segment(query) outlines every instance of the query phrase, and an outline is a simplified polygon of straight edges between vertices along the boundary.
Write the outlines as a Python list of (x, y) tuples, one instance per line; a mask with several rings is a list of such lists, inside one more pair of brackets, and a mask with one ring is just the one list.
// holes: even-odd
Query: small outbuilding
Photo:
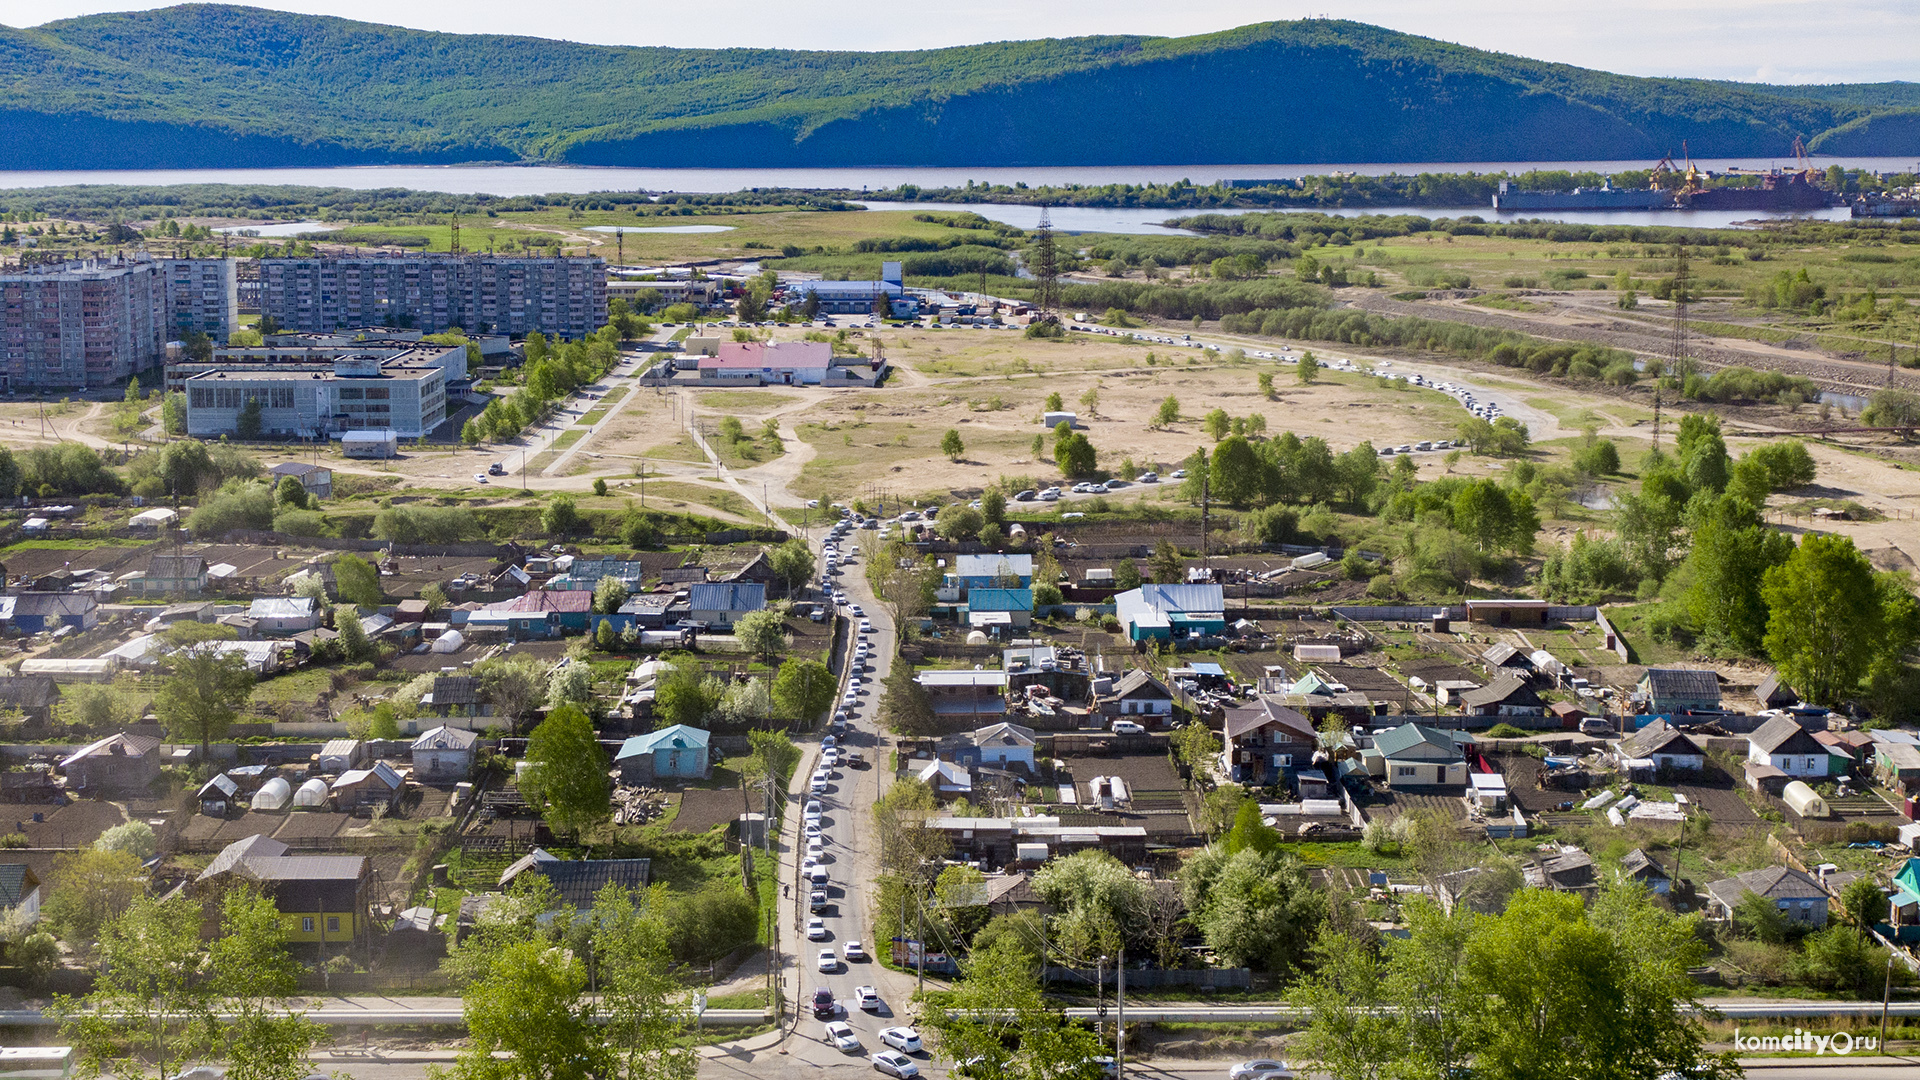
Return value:
[(1825, 819), (1831, 816), (1832, 811), (1826, 800), (1802, 780), (1795, 780), (1788, 783), (1782, 793), (1782, 798), (1793, 812), (1803, 818)]
[(423, 781), (463, 781), (469, 778), (473, 769), (478, 735), (474, 731), (441, 725), (421, 734), (411, 744), (410, 751), (414, 777)]

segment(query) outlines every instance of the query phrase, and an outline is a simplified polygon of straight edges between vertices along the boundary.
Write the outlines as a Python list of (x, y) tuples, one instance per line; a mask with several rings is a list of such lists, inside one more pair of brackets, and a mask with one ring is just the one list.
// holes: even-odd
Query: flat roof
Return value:
[(262, 382), (284, 381), (307, 382), (321, 381), (356, 382), (391, 380), (420, 380), (443, 374), (445, 369), (433, 366), (383, 364), (377, 374), (339, 374), (332, 370), (318, 367), (292, 370), (264, 370), (246, 365), (237, 365), (215, 368), (192, 375), (185, 381)]

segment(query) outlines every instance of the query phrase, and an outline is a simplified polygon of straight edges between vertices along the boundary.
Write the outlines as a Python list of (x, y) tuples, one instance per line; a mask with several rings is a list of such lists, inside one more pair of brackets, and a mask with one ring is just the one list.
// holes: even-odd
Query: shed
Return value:
[(537, 873), (553, 883), (559, 901), (564, 905), (583, 911), (591, 908), (595, 897), (605, 885), (612, 884), (636, 891), (647, 887), (650, 882), (650, 859), (563, 860), (540, 848), (508, 866), (498, 881), (503, 890), (511, 888), (513, 882), (525, 873)]
[(357, 739), (334, 739), (324, 744), (318, 759), (319, 771), (325, 773), (340, 773), (358, 767), (368, 760), (369, 753), (365, 744)]
[(1469, 622), (1491, 625), (1543, 626), (1547, 623), (1548, 604), (1542, 600), (1510, 599), (1469, 599), (1464, 602)]
[(1648, 668), (1636, 688), (1652, 713), (1671, 713), (1697, 711), (1720, 711), (1721, 699), (1717, 675), (1711, 671), (1690, 669)]
[(1768, 675), (1754, 691), (1754, 697), (1762, 709), (1784, 708), (1799, 703), (1798, 695), (1792, 688), (1783, 682), (1778, 673)]
[(405, 783), (398, 773), (384, 762), (375, 762), (371, 768), (353, 769), (342, 774), (331, 786), (330, 793), (337, 809), (350, 811), (366, 808), (391, 807), (400, 799)]
[(627, 739), (615, 757), (622, 783), (633, 785), (658, 783), (663, 780), (706, 779), (710, 774), (710, 732), (682, 724), (677, 724), (667, 728)]
[(342, 450), (346, 457), (361, 458), (391, 458), (397, 456), (398, 442), (397, 432), (392, 429), (347, 430), (341, 437)]
[(235, 807), (237, 803), (238, 784), (231, 778), (221, 773), (209, 779), (198, 791), (201, 814), (214, 817), (226, 817)]
[(1065, 411), (1044, 411), (1041, 422), (1043, 427), (1052, 430), (1062, 423), (1067, 424), (1071, 430), (1077, 423), (1077, 414)]

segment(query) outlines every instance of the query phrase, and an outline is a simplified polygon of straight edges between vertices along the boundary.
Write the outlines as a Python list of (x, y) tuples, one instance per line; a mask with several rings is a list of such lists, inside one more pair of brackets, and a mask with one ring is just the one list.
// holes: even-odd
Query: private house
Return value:
[(27, 924), (37, 920), (42, 900), (39, 879), (31, 866), (23, 863), (0, 863), (0, 912), (18, 912)]
[(478, 736), (474, 731), (442, 725), (420, 734), (412, 743), (410, 749), (413, 778), (423, 782), (457, 782), (469, 779), (474, 765)]
[(1472, 623), (1500, 626), (1544, 626), (1547, 622), (1548, 605), (1545, 601), (1526, 599), (1467, 599), (1465, 603), (1468, 621)]
[(85, 593), (47, 592), (25, 592), (9, 598), (12, 602), (10, 618), (6, 620), (16, 632), (25, 635), (56, 631), (69, 626), (80, 631), (91, 630), (98, 622), (98, 603), (93, 595)]
[(404, 790), (404, 780), (392, 767), (383, 761), (374, 763), (370, 768), (353, 769), (341, 774), (331, 785), (329, 794), (337, 810), (352, 813), (364, 810), (370, 812), (382, 808), (390, 810), (397, 804)]
[(563, 860), (541, 848), (536, 849), (507, 867), (501, 874), (498, 886), (506, 891), (524, 874), (535, 874), (546, 878), (553, 884), (560, 904), (582, 911), (590, 909), (597, 894), (608, 884), (614, 884), (632, 891), (644, 890), (650, 883), (650, 859)]
[(67, 791), (91, 797), (130, 797), (145, 796), (161, 769), (160, 737), (119, 733), (101, 739), (82, 748), (58, 763), (60, 770), (67, 779)]
[(1630, 772), (1639, 771), (1650, 773), (1669, 772), (1699, 772), (1705, 768), (1705, 750), (1690, 736), (1671, 727), (1663, 721), (1655, 720), (1619, 743), (1615, 749), (1615, 755), (1622, 768)]
[(302, 486), (310, 496), (325, 499), (331, 497), (331, 470), (320, 465), (298, 462), (286, 462), (275, 465), (269, 470), (276, 484), (281, 477), (291, 476), (299, 480)]
[(1254, 785), (1272, 785), (1282, 783), (1289, 772), (1309, 764), (1318, 745), (1318, 736), (1311, 722), (1305, 715), (1263, 696), (1244, 706), (1226, 710), (1224, 720), (1225, 748), (1230, 774), (1235, 782)]
[(999, 554), (967, 555), (963, 554), (956, 557), (950, 579), (964, 597), (973, 588), (999, 587), (1004, 588), (1030, 588), (1033, 584), (1033, 557), (1029, 554)]
[(688, 601), (690, 621), (729, 631), (735, 622), (747, 614), (766, 608), (766, 589), (763, 583), (741, 581), (690, 585)]
[(1207, 635), (1218, 635), (1225, 629), (1223, 588), (1216, 584), (1179, 585), (1150, 584), (1115, 595), (1116, 614), (1131, 641), (1159, 640), (1172, 641)]
[(313, 598), (307, 597), (267, 597), (253, 600), (246, 615), (255, 622), (255, 628), (261, 633), (288, 636), (311, 630), (320, 624), (320, 616)]
[(969, 590), (963, 608), (965, 621), (970, 629), (990, 630), (995, 627), (1029, 627), (1032, 622), (1034, 601), (1032, 588), (1009, 588), (978, 586)]
[(203, 558), (191, 556), (156, 556), (151, 558), (144, 574), (129, 577), (124, 581), (130, 592), (142, 596), (197, 596), (205, 589), (208, 579), (208, 566)]
[(1462, 714), (1473, 716), (1497, 716), (1511, 709), (1520, 708), (1534, 710), (1539, 707), (1539, 698), (1523, 675), (1512, 669), (1501, 668), (1487, 685), (1461, 692), (1457, 696)]
[(1376, 758), (1389, 787), (1464, 786), (1467, 782), (1467, 766), (1464, 749), (1475, 742), (1471, 734), (1461, 731), (1445, 731), (1416, 723), (1407, 724), (1376, 733), (1372, 750), (1368, 754), (1370, 766)]
[(923, 762), (913, 762), (908, 766), (914, 775), (932, 791), (938, 799), (951, 800), (970, 797), (973, 790), (972, 778), (967, 768), (954, 762), (941, 760), (932, 760)]
[(469, 718), (488, 715), (492, 709), (482, 701), (481, 679), (475, 676), (451, 676), (443, 675), (436, 678), (429, 693), (421, 698), (420, 704), (424, 713), (441, 718)]
[(1665, 714), (1699, 711), (1716, 712), (1722, 707), (1717, 675), (1713, 672), (1687, 669), (1648, 668), (1636, 688), (1637, 696), (1646, 703), (1648, 713)]
[(1034, 730), (1007, 721), (974, 730), (968, 735), (974, 758), (980, 765), (1003, 769), (1015, 769), (1031, 773), (1036, 769), (1035, 750), (1037, 743)]
[(0, 708), (20, 711), (29, 726), (44, 726), (51, 722), (53, 709), (60, 696), (58, 685), (48, 676), (28, 676), (0, 677)]
[(1644, 850), (1636, 848), (1623, 857), (1618, 869), (1620, 880), (1635, 882), (1643, 886), (1651, 893), (1658, 895), (1670, 894), (1671, 888), (1671, 877)]
[(963, 722), (974, 720), (992, 722), (1006, 714), (1007, 673), (1003, 671), (947, 670), (928, 670), (918, 674), (914, 679), (928, 694), (933, 711), (942, 721)]
[(291, 855), (286, 844), (258, 834), (230, 844), (197, 877), (189, 891), (206, 901), (214, 902), (233, 879), (252, 883), (277, 906), (288, 941), (325, 947), (363, 944), (371, 929), (370, 913), (373, 881), (371, 860), (364, 856), (326, 855)]
[(1787, 708), (1798, 703), (1799, 699), (1797, 693), (1782, 681), (1778, 673), (1770, 674), (1754, 690), (1754, 696), (1761, 709)]
[(1749, 734), (1747, 760), (1758, 765), (1771, 765), (1789, 777), (1826, 777), (1832, 773), (1832, 754), (1791, 716), (1777, 716)]
[(1707, 886), (1708, 910), (1713, 918), (1732, 920), (1738, 907), (1750, 893), (1774, 902), (1783, 920), (1817, 929), (1825, 926), (1828, 915), (1828, 897), (1820, 883), (1807, 874), (1791, 867), (1770, 867), (1714, 882)]
[(1510, 669), (1524, 678), (1534, 673), (1534, 666), (1529, 654), (1508, 643), (1496, 643), (1484, 650), (1480, 660), (1496, 675), (1503, 669)]
[(660, 730), (628, 738), (615, 756), (615, 765), (619, 770), (621, 783), (631, 785), (651, 785), (667, 781), (706, 779), (710, 774), (710, 732), (682, 724), (677, 724)]
[(1163, 724), (1172, 716), (1174, 701), (1171, 692), (1166, 685), (1144, 669), (1132, 669), (1117, 679), (1109, 693), (1098, 697), (1098, 709), (1102, 716), (1113, 717), (1137, 718), (1147, 726), (1153, 726), (1157, 717)]

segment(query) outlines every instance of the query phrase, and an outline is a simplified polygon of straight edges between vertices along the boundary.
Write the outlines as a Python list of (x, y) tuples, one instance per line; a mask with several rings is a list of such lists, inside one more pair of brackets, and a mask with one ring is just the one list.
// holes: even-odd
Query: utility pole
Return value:
[(1106, 1012), (1104, 998), (1104, 970), (1108, 957), (1102, 955), (1097, 959), (1096, 978), (1097, 1005), (1096, 1016), (1096, 1033), (1104, 1038)]
[(1660, 442), (1662, 397), (1661, 388), (1657, 379), (1654, 388), (1653, 413), (1653, 427), (1652, 450), (1658, 451)]
[(927, 946), (924, 930), (924, 900), (917, 904), (918, 916), (918, 966), (916, 996), (923, 994)]
[(1889, 950), (1887, 958), (1886, 981), (1883, 991), (1883, 1006), (1881, 1022), (1879, 1050), (1882, 1054), (1886, 1054), (1886, 1045), (1891, 983), (1891, 972), (1894, 959), (1893, 951)]
[(1116, 968), (1117, 983), (1116, 990), (1116, 1021), (1115, 1052), (1116, 1080), (1124, 1076), (1124, 992), (1125, 988), (1124, 963), (1125, 952), (1123, 943), (1119, 950)]
[(1203, 473), (1201, 478), (1202, 488), (1202, 515), (1200, 552), (1203, 567), (1206, 565), (1210, 511), (1210, 491), (1209, 487), (1210, 475)]

